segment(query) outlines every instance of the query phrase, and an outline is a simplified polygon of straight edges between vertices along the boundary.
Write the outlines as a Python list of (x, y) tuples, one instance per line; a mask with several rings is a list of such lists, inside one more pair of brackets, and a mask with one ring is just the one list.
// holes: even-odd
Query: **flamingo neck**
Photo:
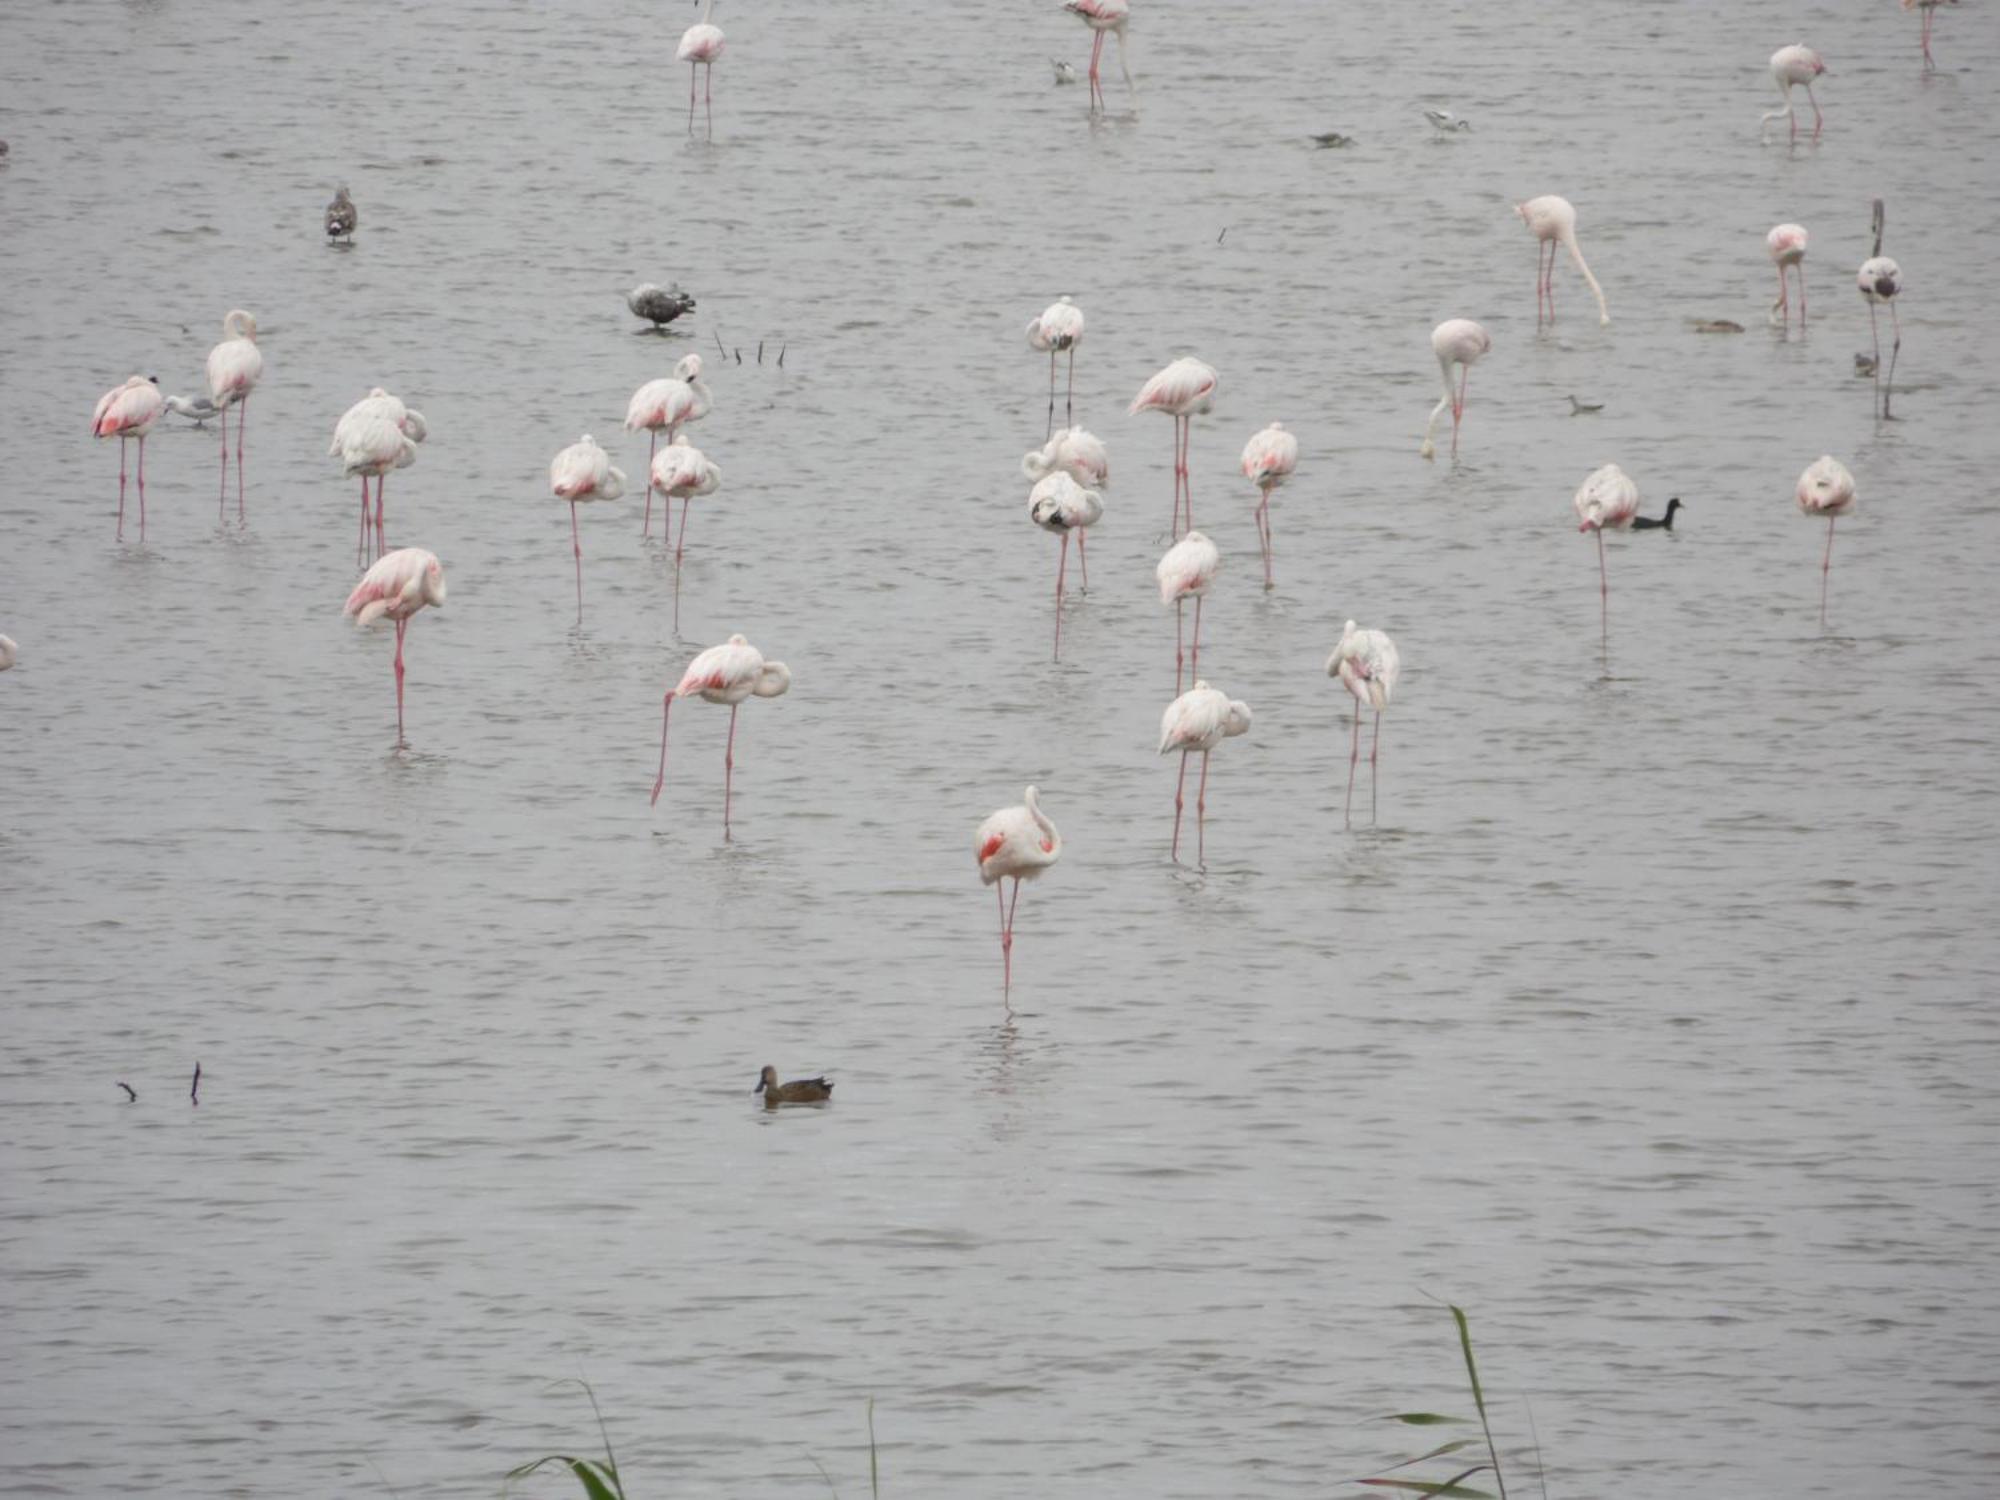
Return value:
[(1577, 268), (1588, 284), (1599, 307), (1601, 324), (1609, 325), (1610, 320), (1604, 295), (1600, 286), (1584, 260), (1573, 231), (1565, 231), (1560, 237)]

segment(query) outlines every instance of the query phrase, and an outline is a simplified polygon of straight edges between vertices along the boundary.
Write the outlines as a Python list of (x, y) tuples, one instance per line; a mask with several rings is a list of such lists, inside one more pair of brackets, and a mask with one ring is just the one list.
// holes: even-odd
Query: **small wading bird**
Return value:
[(1581, 532), (1595, 532), (1600, 563), (1602, 636), (1604, 650), (1608, 655), (1608, 577), (1604, 561), (1603, 532), (1606, 528), (1628, 530), (1637, 512), (1640, 496), (1633, 481), (1616, 464), (1607, 464), (1591, 474), (1574, 494), (1573, 501)]
[(624, 494), (625, 474), (609, 464), (608, 453), (587, 433), (577, 442), (560, 451), (550, 463), (550, 484), (553, 495), (570, 504), (576, 572), (578, 623), (582, 620), (581, 552), (576, 507), (580, 502), (618, 499)]
[(249, 395), (263, 372), (264, 360), (256, 342), (257, 325), (254, 315), (238, 308), (229, 312), (223, 321), (224, 341), (213, 347), (207, 356), (206, 373), (212, 402), (217, 409), (221, 433), (221, 487), (219, 491), (219, 513), (226, 494), (228, 459), (227, 408), (238, 406), (237, 450), (236, 454), (239, 485), (239, 521), (243, 515), (243, 440)]
[[(1072, 531), (1076, 534), (1081, 562), (1083, 557), (1087, 528), (1096, 524), (1103, 515), (1102, 497), (1097, 491), (1083, 488), (1065, 470), (1049, 474), (1034, 486), (1029, 497), (1030, 519), (1039, 527), (1061, 537), (1061, 548), (1055, 599), (1055, 634), (1052, 660), (1059, 661), (1065, 572), (1069, 538)], [(1087, 564), (1084, 587), (1087, 592)]]
[[(1894, 300), (1902, 288), (1900, 268), (1895, 261), (1881, 253), (1885, 217), (1884, 200), (1876, 199), (1872, 206), (1874, 244), (1872, 256), (1862, 264), (1857, 274), (1857, 287), (1869, 307), (1874, 354), (1870, 373), (1876, 374), (1876, 388), (1881, 397), (1881, 416), (1890, 420), (1894, 370), (1900, 347), (1900, 323)], [(1879, 336), (1876, 309), (1877, 302), (1886, 303), (1891, 309), (1893, 334), (1892, 353), (1886, 380), (1881, 376)]]
[(1835, 521), (1841, 516), (1853, 513), (1856, 503), (1854, 476), (1841, 462), (1830, 456), (1822, 456), (1807, 467), (1800, 476), (1795, 493), (1800, 511), (1810, 519), (1823, 515), (1828, 519), (1827, 541), (1822, 564), (1822, 590), (1820, 620), (1822, 631), (1826, 628), (1827, 590)]
[(676, 61), (690, 64), (690, 101), (687, 133), (692, 134), (696, 100), (696, 68), (707, 67), (705, 99), (707, 115), (707, 135), (712, 139), (712, 65), (725, 49), (725, 37), (721, 29), (710, 22), (714, 0), (704, 0), (701, 20), (684, 32), (676, 52)]
[(409, 547), (389, 553), (368, 569), (346, 600), (343, 613), (355, 618), (358, 629), (386, 616), (396, 625), (396, 652), (394, 662), (397, 692), (398, 746), (404, 744), (404, 640), (409, 621), (423, 606), (442, 606), (446, 599), (446, 582), (438, 557), (422, 548)]
[[(1431, 434), (1438, 419), (1448, 407), (1453, 417), (1452, 456), (1457, 457), (1459, 435), (1466, 395), (1466, 383), (1470, 365), (1491, 351), (1491, 337), (1479, 323), (1468, 319), (1450, 319), (1434, 328), (1431, 340), (1441, 373), (1443, 395), (1430, 414), (1420, 452), (1422, 458), (1432, 460), (1435, 452)], [(1457, 370), (1456, 384), (1453, 378), (1454, 366)]]
[(1184, 658), (1182, 628), (1184, 600), (1188, 597), (1196, 598), (1192, 660), (1192, 675), (1199, 676), (1199, 642), (1202, 602), (1211, 590), (1219, 564), (1219, 551), (1211, 539), (1201, 532), (1191, 530), (1164, 554), (1155, 569), (1162, 604), (1176, 608), (1176, 693), (1181, 691)]
[(1055, 84), (1059, 86), (1073, 85), (1078, 79), (1074, 66), (1065, 60), (1050, 58), (1053, 67)]
[(1673, 531), (1675, 515), (1678, 509), (1683, 508), (1683, 502), (1677, 497), (1671, 497), (1666, 504), (1664, 514), (1660, 517), (1635, 516), (1632, 522), (1632, 530), (1662, 529), (1669, 532)]
[(1269, 508), (1271, 492), (1286, 482), (1296, 469), (1298, 453), (1297, 439), (1279, 423), (1274, 422), (1251, 437), (1240, 457), (1241, 472), (1259, 489), (1259, 500), (1253, 513), (1258, 529), (1263, 559), (1266, 590), (1274, 588), (1273, 553)]
[(415, 460), (417, 444), (425, 439), (428, 430), (424, 417), (378, 386), (338, 419), (327, 454), (341, 458), (344, 476), (361, 479), (360, 533), (357, 544), (357, 558), (365, 558), (370, 546), (369, 476), (376, 478), (372, 549), (377, 557), (387, 552), (384, 523), (383, 481), (389, 469), (409, 467)]
[(637, 331), (641, 333), (665, 333), (665, 325), (693, 310), (697, 304), (693, 297), (683, 292), (675, 285), (663, 289), (652, 283), (642, 283), (624, 295), (628, 308), (636, 317), (646, 320), (652, 326)]
[(1074, 353), (1084, 331), (1084, 317), (1066, 294), (1027, 324), (1027, 341), (1032, 350), (1049, 353), (1049, 403), (1045, 437), (1052, 436), (1057, 354), (1068, 353), (1068, 382), (1066, 394), (1066, 426), (1074, 427), (1073, 406)]
[(125, 510), (127, 439), (136, 438), (138, 442), (137, 484), (139, 497), (140, 537), (144, 540), (146, 515), (144, 469), (145, 438), (158, 423), (166, 405), (154, 377), (134, 375), (121, 385), (105, 393), (96, 404), (92, 420), (93, 437), (100, 439), (116, 436), (120, 439), (120, 485), (116, 537), (121, 541)]
[(166, 409), (173, 414), (191, 420), (197, 429), (204, 428), (206, 421), (218, 415), (218, 409), (213, 401), (207, 396), (188, 397), (170, 394), (165, 400)]
[(1182, 494), (1186, 496), (1187, 529), (1193, 530), (1191, 491), (1188, 479), (1188, 450), (1192, 415), (1209, 412), (1217, 382), (1216, 370), (1197, 359), (1185, 356), (1170, 363), (1147, 381), (1129, 406), (1128, 415), (1154, 409), (1172, 416), (1175, 422), (1175, 495), (1171, 538), (1181, 537)]
[[(648, 430), (649, 438), (647, 469), (649, 475), (657, 453), (660, 433), (665, 432), (671, 442), (683, 425), (706, 416), (712, 408), (712, 393), (701, 378), (703, 366), (700, 354), (689, 353), (678, 362), (673, 376), (649, 381), (638, 388), (630, 400), (624, 424), (627, 431)], [(650, 535), (651, 491), (649, 487), (641, 536)]]
[(324, 227), (329, 244), (353, 245), (353, 235), (358, 223), (358, 212), (350, 196), (346, 184), (338, 186), (335, 197), (325, 210)]
[[(1055, 825), (1040, 809), (1038, 789), (1031, 785), (1025, 789), (1023, 804), (998, 810), (983, 821), (975, 834), (976, 861), (983, 884), (996, 887), (1000, 938), (1003, 955), (1003, 993), (1011, 991), (1011, 954), (1015, 913), (1022, 880), (1033, 880), (1059, 860), (1064, 843)], [(1010, 879), (1014, 882), (1011, 902), (999, 889), (1001, 881)]]
[(1601, 325), (1609, 325), (1608, 308), (1601, 288), (1582, 257), (1575, 235), (1576, 215), (1573, 205), (1560, 195), (1545, 195), (1513, 205), (1515, 210), (1538, 240), (1538, 327), (1543, 319), (1543, 305), (1546, 298), (1547, 321), (1554, 322), (1553, 277), (1558, 245), (1566, 247), (1575, 265), (1590, 287), (1599, 307)]
[(1789, 293), (1787, 267), (1797, 268), (1799, 287), (1799, 323), (1802, 330), (1806, 327), (1807, 308), (1805, 274), (1803, 265), (1808, 243), (1807, 231), (1796, 223), (1784, 223), (1771, 228), (1766, 239), (1767, 253), (1776, 268), (1779, 282), (1779, 295), (1770, 308), (1769, 321), (1784, 327), (1789, 321)]
[(1197, 801), (1198, 865), (1205, 867), (1205, 793), (1209, 754), (1223, 739), (1246, 734), (1252, 725), (1252, 712), (1245, 702), (1230, 699), (1204, 681), (1197, 681), (1191, 690), (1175, 699), (1163, 713), (1159, 754), (1182, 753), (1175, 800), (1175, 821), (1171, 857), (1178, 863), (1178, 839), (1182, 818), (1187, 757), (1199, 751), (1203, 758)]
[(1823, 118), (1812, 88), (1813, 80), (1829, 71), (1817, 51), (1802, 44), (1794, 44), (1780, 49), (1771, 56), (1768, 70), (1783, 100), (1782, 108), (1761, 115), (1760, 126), (1768, 136), (1768, 123), (1781, 117), (1790, 121), (1790, 142), (1796, 143), (1798, 127), (1792, 94), (1794, 86), (1803, 85), (1814, 110), (1815, 122), (1812, 139), (1818, 141), (1823, 127)]
[(1355, 700), (1355, 710), (1345, 817), (1350, 828), (1353, 787), (1359, 755), (1359, 738), (1363, 708), (1372, 709), (1376, 718), (1371, 753), (1371, 822), (1376, 817), (1381, 714), (1391, 701), (1400, 670), (1399, 654), (1391, 638), (1381, 630), (1359, 628), (1352, 619), (1346, 621), (1341, 639), (1326, 664), (1327, 676), (1338, 677)]
[(724, 822), (725, 842), (731, 839), (730, 809), (733, 784), (733, 748), (738, 708), (748, 697), (775, 698), (787, 693), (793, 678), (787, 665), (768, 660), (740, 634), (733, 634), (726, 643), (703, 650), (690, 663), (677, 686), (664, 696), (660, 765), (649, 803), (656, 805), (664, 786), (671, 706), (675, 700), (699, 694), (703, 700), (731, 707), (730, 726), (725, 749), (725, 785)]
[(1428, 108), (1423, 111), (1425, 117), (1441, 136), (1470, 130), (1470, 122), (1447, 110), (1440, 108)]
[(1127, 25), (1129, 18), (1129, 0), (1065, 0), (1064, 9), (1084, 22), (1095, 34), (1088, 75), (1090, 86), (1090, 107), (1093, 112), (1101, 112), (1106, 108), (1100, 80), (1100, 63), (1105, 33), (1112, 32), (1117, 36), (1120, 67), (1132, 96), (1136, 100), (1136, 85), (1129, 70), (1127, 55)]
[(780, 1083), (776, 1067), (767, 1064), (761, 1070), (760, 1079), (753, 1092), (763, 1094), (765, 1108), (776, 1108), (783, 1104), (817, 1103), (830, 1100), (834, 1083), (823, 1076)]
[(1959, 0), (1900, 0), (1903, 10), (1918, 9), (1922, 11), (1921, 30), (1921, 44), (1926, 70), (1932, 70), (1935, 66), (1930, 47), (1934, 15), (1940, 4), (1957, 4)]

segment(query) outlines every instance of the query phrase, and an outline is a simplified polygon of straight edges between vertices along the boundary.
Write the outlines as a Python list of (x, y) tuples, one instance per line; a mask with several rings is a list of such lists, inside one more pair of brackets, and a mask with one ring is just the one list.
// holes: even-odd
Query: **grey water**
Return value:
[[(1366, 6), (1134, 0), (1135, 103), (1111, 66), (1103, 122), (1047, 60), (1087, 61), (1089, 33), (1056, 7), (724, 2), (713, 142), (686, 134), (685, 6), (75, 1), (1, 16), (0, 626), (22, 649), (0, 686), (0, 1495), (490, 1495), (523, 1459), (597, 1445), (573, 1376), (593, 1382), (632, 1495), (797, 1495), (866, 1493), (871, 1398), (886, 1494), (1268, 1497), (1337, 1492), (1428, 1445), (1385, 1412), (1470, 1410), (1444, 1298), (1469, 1308), (1513, 1491), (1535, 1493), (1526, 1398), (1553, 1494), (1983, 1494), (2000, 1464), (2000, 946), (1994, 928), (2000, 502), (1995, 499), (1993, 14), (1945, 10), (1926, 77), (1913, 16), (1887, 4)], [(1169, 526), (1170, 422), (1124, 409), (1147, 375), (1186, 352), (1221, 374), (1190, 444), (1195, 515), (1225, 555), (1204, 619), (1202, 673), (1257, 714), (1211, 761), (1205, 870), (1168, 861), (1175, 765), (1154, 754), (1174, 635), (1151, 578)], [(387, 493), (388, 539), (441, 557), (451, 596), (408, 631), (408, 749), (396, 749), (390, 635), (348, 623), (358, 489), (324, 453), (334, 419), (376, 383), (426, 412), (431, 438)], [(148, 530), (114, 541), (117, 455), (86, 437), (91, 402), (134, 371), (188, 394), (235, 306), (256, 312), (268, 368), (249, 406), (243, 517), (217, 513), (217, 434), (164, 427), (148, 442)], [(1056, 542), (1029, 525), (1018, 459), (1045, 431), (1048, 370), (1021, 330), (1061, 292), (1085, 308), (1076, 415), (1112, 447), (1107, 513), (1050, 662)], [(671, 555), (640, 537), (642, 442), (618, 429), (630, 391), (701, 351), (717, 406), (689, 435), (725, 474), (692, 516), (675, 633)], [(653, 809), (661, 696), (696, 650), (737, 630), (794, 670), (792, 692), (741, 711), (732, 842), (721, 837), (724, 712), (685, 702)], [(1406, 668), (1382, 732), (1378, 816), (1342, 826), (1352, 708), (1322, 667), (1347, 617), (1392, 633)], [(1033, 782), (1067, 845), (1020, 901), (1010, 1006), (972, 830)], [(1878, 195), (1906, 278), (1894, 422), (1872, 418), (1867, 312), (1852, 286)], [(1609, 654), (1600, 645), (1597, 557), (1568, 497), (1614, 460), (1677, 531), (1609, 539)], [(1509, 204), (1564, 193), (1614, 322), (1562, 261), (1553, 332), (1534, 326), (1534, 246)], [(1438, 383), (1427, 334), (1452, 315), (1485, 322), (1457, 463), (1416, 454)], [(627, 499), (583, 508), (584, 623), (548, 459), (588, 431), (632, 477)], [(1828, 57), (1820, 143), (1759, 142), (1772, 50), (1803, 38)], [(1273, 502), (1277, 588), (1263, 591), (1241, 444), (1271, 419), (1300, 435), (1299, 473)], [(1824, 451), (1858, 476), (1819, 624), (1823, 529), (1797, 514), (1793, 482)], [(1808, 331), (1771, 329), (1767, 229), (1807, 225)], [(762, 1064), (838, 1079), (832, 1105), (765, 1113), (750, 1092)], [(622, 293), (677, 279), (700, 304), (667, 338), (638, 336)], [(362, 214), (351, 252), (323, 245), (321, 208), (345, 180)], [(1426, 105), (1473, 121), (1437, 140)]]

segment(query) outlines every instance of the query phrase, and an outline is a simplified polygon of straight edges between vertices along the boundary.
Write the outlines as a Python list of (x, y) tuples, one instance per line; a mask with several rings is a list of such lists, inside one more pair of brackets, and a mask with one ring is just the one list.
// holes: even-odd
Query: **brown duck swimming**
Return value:
[(833, 1083), (823, 1076), (781, 1083), (775, 1066), (767, 1065), (762, 1068), (760, 1079), (752, 1093), (764, 1093), (766, 1108), (774, 1108), (782, 1104), (820, 1102), (830, 1100)]

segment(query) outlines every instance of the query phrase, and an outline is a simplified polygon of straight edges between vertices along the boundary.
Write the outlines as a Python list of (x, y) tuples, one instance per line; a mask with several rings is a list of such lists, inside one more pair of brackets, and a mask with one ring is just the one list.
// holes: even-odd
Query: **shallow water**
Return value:
[[(1913, 19), (1886, 5), (1816, 8), (1806, 35), (1831, 61), (1819, 147), (1758, 146), (1764, 58), (1801, 24), (1792, 8), (1570, 6), (1545, 24), (1469, 0), (1360, 12), (1147, 0), (1133, 33), (1137, 110), (1112, 70), (1102, 125), (1045, 60), (1087, 58), (1086, 32), (1051, 7), (722, 6), (714, 143), (685, 138), (678, 8), (291, 5), (257, 20), (168, 2), (22, 8), (0, 23), (0, 242), (7, 246), (0, 625), (23, 649), (0, 688), (0, 877), (8, 985), (0, 1495), (382, 1493), (490, 1494), (513, 1462), (594, 1442), (586, 1408), (549, 1379), (592, 1379), (635, 1494), (770, 1494), (865, 1493), (869, 1397), (892, 1493), (1280, 1497), (1321, 1490), (1418, 1450), (1381, 1412), (1466, 1406), (1442, 1296), (1467, 1305), (1510, 1445), (1533, 1410), (1554, 1493), (1976, 1493), (1997, 1455), (1995, 976), (1994, 408), (1990, 16), (1946, 13), (1925, 79)], [(1257, 712), (1211, 764), (1206, 873), (1167, 862), (1174, 766), (1153, 754), (1173, 634), (1151, 580), (1170, 505), (1168, 422), (1123, 411), (1145, 376), (1187, 351), (1222, 374), (1191, 444), (1196, 515), (1226, 556), (1205, 620), (1203, 673)], [(689, 434), (725, 471), (692, 520), (676, 637), (670, 559), (640, 540), (637, 499), (584, 509), (584, 627), (547, 459), (590, 430), (638, 482), (644, 447), (617, 430), (628, 394), (690, 348), (707, 355), (717, 410)], [(389, 538), (442, 556), (452, 594), (409, 631), (409, 750), (395, 752), (389, 640), (345, 623), (356, 493), (323, 454), (333, 419), (378, 381), (426, 412), (433, 436), (388, 499)], [(215, 435), (164, 430), (150, 442), (148, 537), (113, 542), (114, 456), (82, 437), (90, 402), (135, 369), (190, 393), (229, 306), (257, 311), (268, 371), (250, 406), (245, 524), (215, 519)], [(1112, 447), (1113, 481), (1058, 667), (1047, 660), (1055, 541), (1030, 527), (1014, 465), (1045, 417), (1046, 371), (1020, 329), (1061, 290), (1085, 307), (1076, 410)], [(720, 838), (723, 714), (685, 704), (660, 805), (649, 813), (660, 695), (696, 648), (741, 629), (797, 677), (739, 720), (734, 843)], [(1406, 673), (1384, 729), (1379, 822), (1342, 831), (1349, 709), (1322, 666), (1349, 615), (1395, 635)], [(971, 830), (1032, 780), (1067, 841), (1062, 864), (1021, 899), (1011, 1013)], [(1600, 661), (1596, 559), (1567, 502), (1607, 460), (1686, 505), (1676, 534), (1612, 538), (1609, 662)], [(1850, 288), (1876, 194), (1907, 277), (1896, 423), (1870, 420), (1865, 309)], [(1533, 247), (1508, 202), (1565, 192), (1616, 321), (1602, 330), (1565, 262), (1553, 335), (1532, 323)], [(1415, 456), (1436, 384), (1427, 331), (1458, 314), (1487, 324), (1457, 465)], [(1237, 451), (1273, 418), (1300, 434), (1300, 472), (1273, 504), (1279, 587), (1265, 595)], [(1817, 621), (1821, 532), (1790, 501), (1798, 470), (1826, 450), (1855, 469), (1862, 505), (1837, 531), (1828, 632)], [(1763, 232), (1794, 217), (1810, 229), (1811, 332), (1774, 334)], [(677, 277), (701, 302), (673, 339), (635, 337), (622, 290)], [(833, 1106), (765, 1114), (749, 1093), (761, 1063), (838, 1076)], [(351, 253), (320, 244), (319, 209), (344, 178), (363, 216)], [(1436, 102), (1475, 123), (1440, 143), (1418, 113)]]

